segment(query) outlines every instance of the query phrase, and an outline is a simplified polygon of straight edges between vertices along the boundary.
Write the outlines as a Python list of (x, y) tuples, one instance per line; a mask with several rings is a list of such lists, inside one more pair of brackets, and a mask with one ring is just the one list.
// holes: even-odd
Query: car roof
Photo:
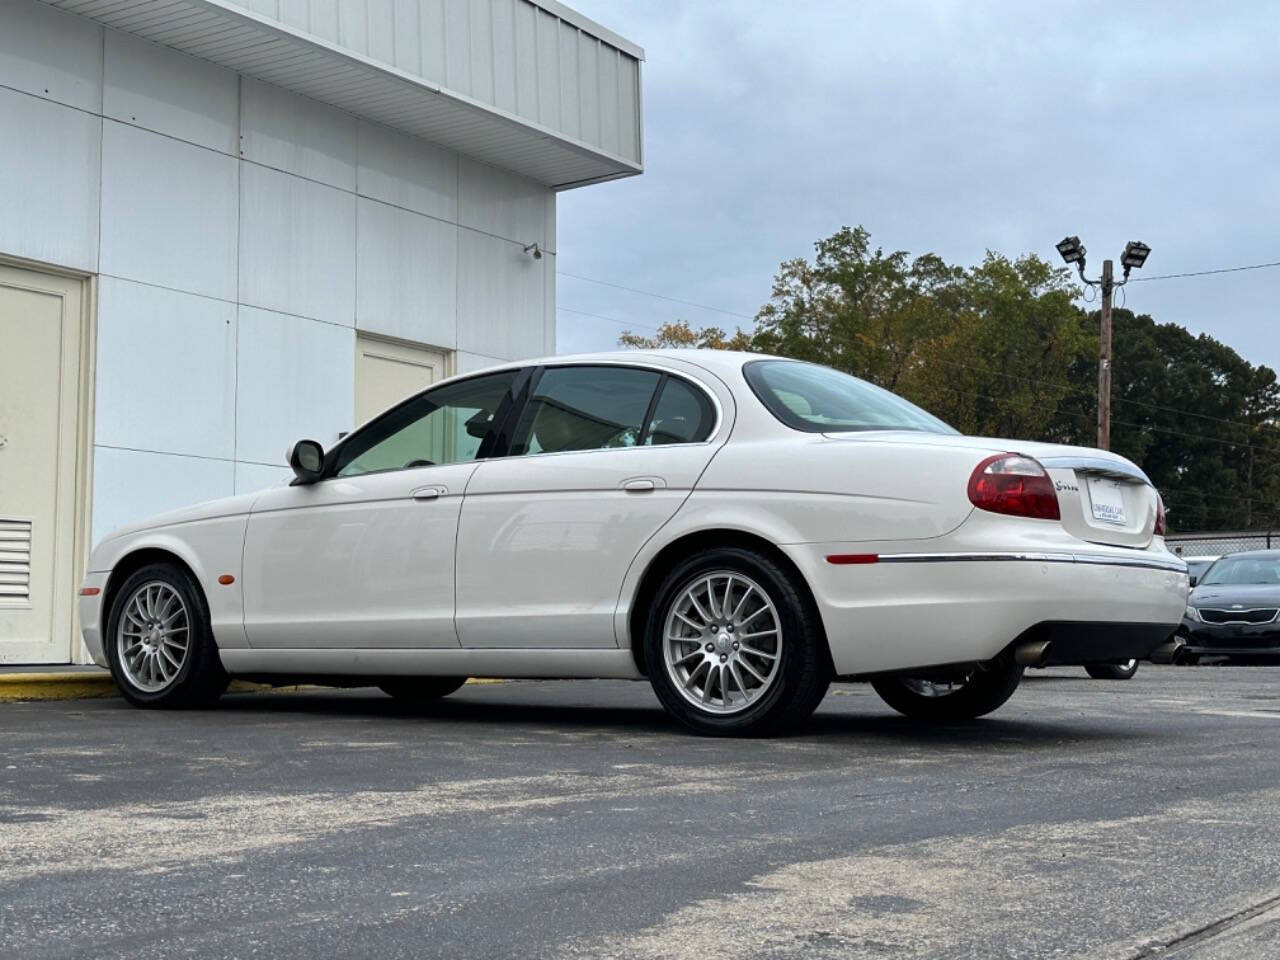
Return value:
[(609, 351), (540, 357), (512, 363), (511, 366), (600, 362), (615, 362), (654, 360), (679, 360), (698, 365), (714, 372), (728, 372), (742, 367), (747, 361), (763, 359), (786, 359), (763, 354), (740, 351), (690, 348), (664, 348)]

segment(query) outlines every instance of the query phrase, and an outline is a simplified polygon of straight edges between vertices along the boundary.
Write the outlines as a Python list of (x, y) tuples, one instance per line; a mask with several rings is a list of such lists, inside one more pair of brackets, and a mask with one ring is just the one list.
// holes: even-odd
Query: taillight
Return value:
[(968, 498), (977, 507), (991, 512), (1049, 520), (1060, 520), (1060, 510), (1053, 484), (1041, 464), (1032, 458), (1011, 453), (993, 455), (979, 463), (971, 475), (968, 486)]
[(1166, 520), (1165, 509), (1162, 498), (1157, 491), (1157, 509), (1155, 525), (1153, 532), (1155, 536), (1164, 536), (1166, 532)]

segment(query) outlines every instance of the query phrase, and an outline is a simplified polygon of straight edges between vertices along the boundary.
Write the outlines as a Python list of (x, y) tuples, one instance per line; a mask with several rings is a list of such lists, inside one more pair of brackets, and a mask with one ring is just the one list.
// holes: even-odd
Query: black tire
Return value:
[[(221, 663), (211, 627), (208, 607), (202, 589), (186, 569), (174, 563), (154, 563), (141, 568), (129, 576), (114, 593), (103, 641), (112, 676), (125, 699), (135, 706), (146, 708), (197, 708), (212, 705), (226, 689), (230, 679)], [(151, 585), (162, 585), (177, 594), (182, 601), (188, 646), (177, 670), (161, 689), (146, 689), (121, 662), (120, 623), (140, 590)]]
[[(645, 621), (644, 654), (648, 677), (661, 704), (682, 724), (700, 734), (722, 736), (768, 736), (792, 729), (810, 716), (826, 694), (831, 680), (830, 656), (820, 619), (803, 583), (797, 576), (763, 553), (737, 546), (707, 549), (678, 563), (662, 581)], [(672, 608), (701, 577), (715, 571), (745, 577), (766, 594), (775, 614), (779, 632), (775, 670), (768, 674), (769, 683), (756, 690), (757, 699), (735, 712), (717, 714), (685, 700), (664, 659), (664, 628)], [(726, 654), (734, 659), (734, 664), (720, 669), (722, 679), (748, 652)], [(722, 680), (730, 689), (721, 695), (731, 707), (733, 679)], [(702, 645), (688, 641), (694, 651)], [(739, 683), (745, 702), (747, 690)]]
[(1085, 665), (1085, 670), (1091, 678), (1101, 680), (1129, 680), (1136, 674), (1139, 662), (1135, 659), (1129, 661), (1125, 664), (1091, 664)]
[(952, 692), (931, 696), (917, 691), (913, 686), (926, 678), (895, 674), (876, 678), (871, 681), (876, 692), (892, 708), (913, 719), (942, 724), (965, 722), (992, 712), (1004, 704), (1012, 696), (1021, 679), (1024, 670), (1007, 655), (978, 666)]
[(467, 677), (416, 677), (388, 680), (378, 685), (380, 690), (397, 700), (408, 703), (425, 703), (438, 700), (460, 689), (467, 681)]

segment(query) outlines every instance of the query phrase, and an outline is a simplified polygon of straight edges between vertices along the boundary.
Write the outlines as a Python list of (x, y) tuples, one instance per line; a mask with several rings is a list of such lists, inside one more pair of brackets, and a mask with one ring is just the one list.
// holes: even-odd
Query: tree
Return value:
[(647, 337), (627, 330), (620, 335), (619, 342), (622, 346), (638, 349), (695, 348), (732, 350), (750, 350), (752, 346), (751, 336), (740, 329), (730, 336), (723, 329), (713, 326), (695, 330), (686, 321), (677, 320), (663, 323), (654, 335)]
[[(966, 433), (1093, 446), (1096, 438), (1098, 318), (1075, 305), (1080, 292), (1067, 271), (1030, 254), (1013, 259), (991, 252), (971, 269), (952, 265), (935, 255), (873, 249), (866, 229), (845, 227), (816, 244), (813, 262), (800, 258), (784, 261), (752, 333), (668, 322), (651, 338), (624, 332), (622, 345), (647, 348), (677, 346), (760, 351), (820, 363), (865, 378), (914, 401)], [(1113, 312), (1113, 450), (1141, 465), (1166, 498), (1171, 530), (1263, 527), (1280, 520), (1280, 390), (1274, 370), (1253, 365), (1213, 338), (1121, 309)]]

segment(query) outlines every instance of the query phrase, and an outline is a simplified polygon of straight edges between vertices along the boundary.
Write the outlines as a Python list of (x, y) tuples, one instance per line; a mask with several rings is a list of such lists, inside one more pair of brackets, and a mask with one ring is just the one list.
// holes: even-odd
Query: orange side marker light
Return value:
[(224, 574), (217, 577), (217, 582), (222, 585), (229, 585), (233, 584), (235, 580), (234, 576), (228, 574)]

